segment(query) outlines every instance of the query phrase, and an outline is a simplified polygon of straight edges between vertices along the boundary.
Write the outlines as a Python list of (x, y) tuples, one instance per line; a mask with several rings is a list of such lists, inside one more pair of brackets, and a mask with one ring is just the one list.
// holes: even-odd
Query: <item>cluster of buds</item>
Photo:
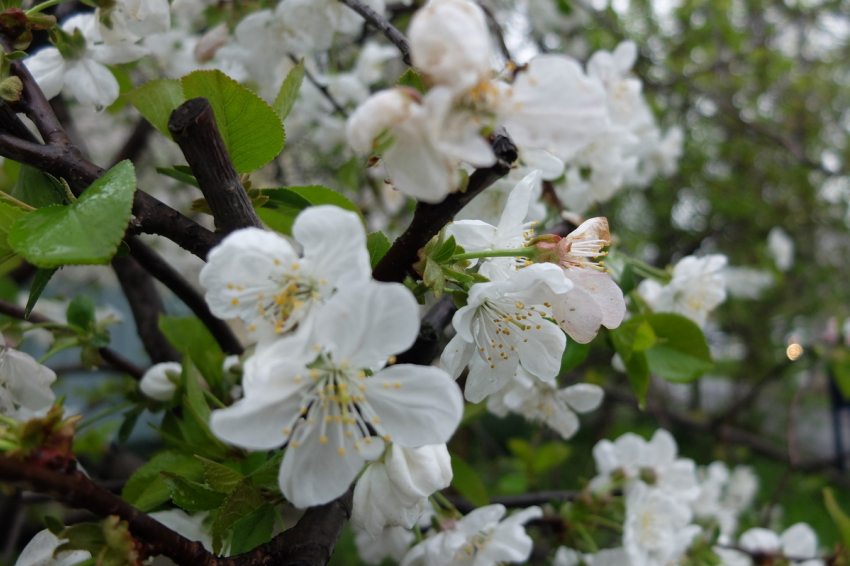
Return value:
[(55, 404), (44, 417), (30, 419), (24, 422), (18, 421), (0, 414), (0, 450), (5, 456), (64, 473), (72, 473), (76, 468), (76, 461), (72, 449), (72, 445), (76, 423), (83, 417), (79, 414), (64, 419), (64, 407)]

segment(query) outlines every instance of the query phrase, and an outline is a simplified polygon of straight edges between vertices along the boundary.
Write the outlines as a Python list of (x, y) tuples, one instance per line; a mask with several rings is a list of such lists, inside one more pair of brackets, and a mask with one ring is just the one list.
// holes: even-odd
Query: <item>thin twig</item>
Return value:
[(392, 23), (359, 0), (338, 0), (353, 10), (366, 20), (366, 22), (383, 34), (386, 38), (398, 48), (402, 55), (403, 61), (408, 65), (412, 65), (410, 55), (410, 45), (408, 40)]
[[(125, 372), (136, 379), (140, 379), (144, 374), (144, 370), (125, 358), (120, 354), (107, 347), (99, 349), (102, 359), (106, 362), (114, 369)], [(13, 303), (0, 299), (0, 314), (37, 324), (41, 323), (58, 324), (50, 318), (34, 312), (30, 314), (29, 318), (25, 318), (25, 309)]]
[(478, 1), (478, 5), (484, 13), (491, 31), (496, 38), (500, 50), (507, 64), (513, 61), (510, 51), (507, 46), (504, 37), (503, 30), (490, 9), (482, 3)]
[[(329, 91), (326, 85), (321, 84), (310, 71), (305, 68), (304, 70), (305, 76), (311, 84), (319, 90), (323, 95), (332, 105), (335, 111), (347, 120), (348, 114), (344, 107), (340, 105)], [(297, 64), (300, 60), (293, 54), (288, 54), (291, 61)]]
[[(554, 501), (571, 501), (581, 495), (582, 491), (572, 490), (565, 490), (561, 491), (550, 491), (536, 492), (514, 495), (490, 497), (490, 504), (501, 504), (508, 508), (522, 508), (537, 505), (542, 505)], [(464, 498), (460, 497), (448, 497), (447, 499), (461, 512), (465, 514), (470, 512), (477, 507)]]
[(161, 282), (189, 307), (192, 311), (205, 325), (225, 352), (238, 355), (242, 353), (243, 349), (239, 341), (226, 323), (212, 314), (205, 300), (180, 273), (164, 260), (153, 249), (146, 245), (137, 238), (132, 237), (125, 240), (128, 245), (135, 260), (149, 273)]

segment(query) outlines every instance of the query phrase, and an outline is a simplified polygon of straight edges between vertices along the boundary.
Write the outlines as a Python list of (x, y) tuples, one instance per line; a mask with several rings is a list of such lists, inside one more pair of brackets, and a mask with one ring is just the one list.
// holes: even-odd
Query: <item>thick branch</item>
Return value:
[[(141, 379), (144, 374), (144, 370), (140, 368), (110, 348), (101, 348), (99, 351), (103, 360), (109, 364), (112, 368), (126, 373), (137, 379)], [(29, 319), (25, 318), (25, 309), (13, 303), (0, 299), (0, 314), (6, 315), (21, 320), (26, 320), (32, 323), (51, 323), (55, 324), (55, 321), (37, 313), (31, 313)]]
[(210, 331), (224, 351), (229, 354), (241, 354), (243, 349), (240, 343), (227, 324), (212, 314), (205, 300), (178, 271), (160, 257), (155, 251), (135, 237), (125, 239), (135, 260), (149, 273), (161, 282), (189, 307), (192, 311), (205, 325)]
[(378, 281), (401, 282), (412, 268), (412, 264), (418, 260), (418, 251), (447, 224), (452, 221), (455, 215), (478, 194), (506, 175), (510, 172), (511, 165), (517, 158), (517, 148), (505, 133), (495, 133), (493, 141), (493, 149), (497, 159), (496, 164), (488, 168), (478, 169), (471, 174), (466, 190), (448, 195), (444, 201), (438, 204), (417, 203), (413, 220), (404, 233), (400, 236), (373, 270), (373, 277)]
[(402, 55), (404, 61), (407, 65), (411, 65), (410, 52), (410, 46), (406, 37), (384, 17), (377, 13), (359, 0), (338, 0), (353, 10), (366, 20), (366, 22), (383, 34), (384, 36), (398, 48)]
[(200, 543), (188, 540), (154, 519), (123, 501), (120, 497), (97, 485), (79, 471), (68, 475), (53, 471), (17, 460), (0, 456), (0, 480), (24, 489), (50, 495), (56, 499), (73, 507), (86, 509), (102, 517), (116, 515), (130, 524), (130, 532), (136, 538), (148, 544), (147, 552), (152, 555), (162, 554), (169, 557), (181, 566), (210, 566), (216, 563), (216, 557), (204, 549)]
[(436, 358), (440, 351), (440, 340), (443, 334), (443, 329), (447, 326), (457, 309), (454, 304), (451, 296), (445, 295), (437, 302), (421, 320), (419, 334), (414, 344), (406, 351), (397, 356), (397, 363), (428, 365)]
[(133, 314), (138, 334), (152, 362), (158, 363), (181, 360), (181, 356), (159, 329), (159, 315), (165, 313), (165, 309), (154, 285), (153, 279), (135, 259), (129, 256), (117, 257), (112, 260), (112, 266), (117, 276)]
[(233, 165), (219, 131), (211, 105), (206, 98), (194, 98), (185, 102), (172, 112), (168, 124), (168, 128), (174, 140), (180, 147), (195, 177), (215, 220), (216, 226), (220, 232), (226, 234), (238, 229), (248, 227), (260, 227), (261, 223)]

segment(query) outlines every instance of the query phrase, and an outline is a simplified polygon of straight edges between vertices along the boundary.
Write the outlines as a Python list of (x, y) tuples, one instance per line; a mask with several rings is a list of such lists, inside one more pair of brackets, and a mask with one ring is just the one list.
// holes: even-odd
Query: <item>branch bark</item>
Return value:
[(380, 281), (393, 282), (401, 282), (410, 271), (412, 264), (418, 260), (418, 251), (447, 224), (453, 220), (454, 216), (476, 196), (498, 180), (507, 175), (517, 157), (517, 148), (504, 131), (493, 134), (492, 145), (497, 161), (493, 166), (474, 171), (470, 176), (466, 191), (449, 194), (443, 202), (436, 204), (418, 203), (415, 210), (413, 220), (404, 233), (400, 236), (373, 270), (373, 278)]
[(211, 105), (206, 98), (194, 98), (185, 102), (172, 112), (168, 124), (168, 128), (174, 140), (180, 147), (197, 181), (215, 220), (216, 228), (224, 234), (246, 227), (260, 227), (261, 223), (245, 190), (230, 158), (218, 128)]
[(386, 38), (398, 48), (402, 55), (403, 61), (408, 65), (412, 65), (410, 54), (410, 45), (407, 39), (392, 23), (359, 0), (338, 0), (353, 10), (366, 20), (366, 22), (383, 34)]

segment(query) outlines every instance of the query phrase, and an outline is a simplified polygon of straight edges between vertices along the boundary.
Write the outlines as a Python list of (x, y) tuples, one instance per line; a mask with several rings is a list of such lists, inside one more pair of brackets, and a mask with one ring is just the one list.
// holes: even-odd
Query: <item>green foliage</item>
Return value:
[(383, 257), (391, 247), (391, 243), (385, 234), (380, 231), (367, 234), (367, 246), (370, 256), (370, 262), (373, 269)]
[(433, 237), (418, 253), (419, 261), (412, 266), (421, 275), (424, 286), (431, 289), (435, 297), (439, 297), (445, 292), (447, 283), (451, 282), (459, 285), (463, 290), (467, 290), (474, 282), (487, 281), (484, 277), (477, 274), (468, 274), (463, 271), (470, 265), (469, 260), (456, 260), (453, 256), (464, 253), (464, 249), (456, 243), (454, 236), (446, 237), (446, 231), (444, 228), (438, 235)]
[(214, 521), (212, 531), (214, 553), (220, 553), (225, 535), (236, 523), (252, 514), (262, 506), (265, 501), (260, 489), (247, 482), (241, 482), (226, 497)]
[(0, 201), (0, 264), (13, 257), (15, 253), (8, 241), (8, 237), (12, 224), (17, 220), (26, 214), (25, 210)]
[(68, 198), (65, 189), (60, 181), (51, 175), (27, 165), (21, 165), (16, 184), (10, 195), (28, 205), (39, 208), (57, 204), (70, 204), (71, 202)]
[(422, 94), (426, 94), (426, 89), (419, 73), (412, 69), (407, 69), (403, 75), (398, 79), (398, 86), (403, 86), (413, 88)]
[(162, 476), (160, 472), (169, 472), (193, 481), (203, 481), (204, 476), (202, 464), (193, 456), (177, 450), (165, 450), (155, 455), (132, 475), (125, 485), (122, 491), (122, 497), (126, 502), (143, 511), (149, 511), (168, 501), (172, 495)]
[(574, 369), (583, 363), (586, 359), (590, 350), (590, 344), (581, 344), (572, 339), (567, 336), (567, 344), (563, 354), (559, 374), (563, 374)]
[(189, 185), (199, 188), (198, 182), (188, 166), (176, 166), (172, 168), (166, 167), (157, 167), (155, 168), (158, 173), (169, 177)]
[(168, 137), (172, 138), (167, 126), (171, 113), (186, 100), (183, 91), (180, 80), (163, 78), (149, 81), (130, 91), (123, 94), (124, 98), (138, 110), (155, 128)]
[(170, 472), (160, 472), (161, 477), (169, 489), (173, 502), (180, 507), (187, 511), (206, 511), (216, 509), (222, 505), (225, 495), (202, 484), (189, 480)]
[(207, 485), (213, 490), (222, 493), (230, 493), (245, 477), (245, 475), (233, 469), (213, 461), (199, 456), (195, 456), (202, 464), (204, 471), (204, 477)]
[[(160, 314), (159, 329), (175, 348), (187, 354), (213, 391), (223, 396), (222, 369), (223, 363), (226, 356), (208, 328), (197, 317), (174, 317)], [(228, 384), (228, 389), (232, 384)]]
[(265, 504), (251, 514), (244, 517), (234, 524), (232, 534), (232, 541), (230, 550), (231, 556), (247, 552), (271, 540), (273, 532), (275, 519), (275, 510), (271, 505)]
[(464, 497), (476, 506), (484, 506), (489, 504), (489, 497), (486, 488), (474, 470), (463, 460), (458, 455), (451, 453), (451, 461), (453, 476), (451, 486), (459, 492)]
[(305, 67), (303, 57), (294, 68), (289, 71), (279, 91), (273, 104), (273, 108), (279, 117), (281, 121), (284, 121), (290, 113), (294, 105), (305, 75)]
[(123, 161), (108, 171), (91, 185), (76, 202), (66, 206), (53, 205), (36, 210), (18, 219), (12, 226), (8, 241), (13, 249), (31, 263), (41, 268), (51, 268), (69, 264), (106, 264), (116, 252), (130, 218), (135, 188), (135, 175), (132, 163)]
[(257, 212), (262, 221), (274, 230), (285, 235), (291, 235), (292, 226), (297, 215), (307, 207), (328, 204), (337, 206), (345, 210), (355, 212), (362, 218), (362, 214), (354, 203), (341, 194), (322, 186), (314, 185), (312, 186), (278, 188), (274, 189), (261, 189), (261, 195), (268, 197), (268, 201)]
[(276, 157), (283, 150), (284, 138), (284, 130), (280, 119), (273, 109), (258, 96), (219, 70), (193, 72), (181, 78), (183, 93), (186, 98), (204, 97), (208, 99), (213, 109), (219, 129), (234, 166), (239, 173), (248, 173), (261, 167)]
[(835, 498), (832, 489), (824, 487), (823, 492), (824, 503), (827, 510), (839, 533), (842, 547), (840, 554), (843, 558), (845, 564), (850, 563), (850, 518), (841, 508)]

